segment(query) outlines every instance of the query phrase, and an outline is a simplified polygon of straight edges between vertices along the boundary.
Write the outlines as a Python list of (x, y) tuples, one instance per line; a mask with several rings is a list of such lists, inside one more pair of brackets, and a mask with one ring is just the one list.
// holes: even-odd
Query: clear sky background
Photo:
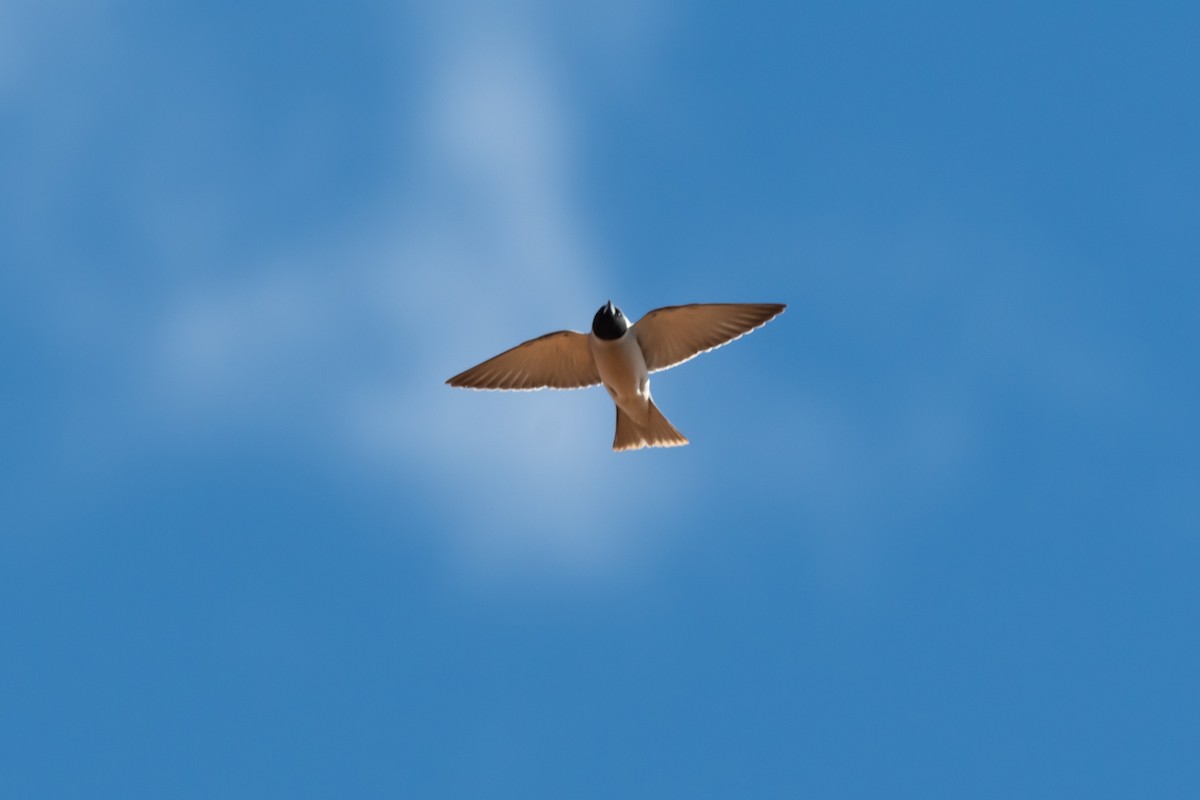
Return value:
[[(5, 797), (1195, 797), (1200, 790), (1198, 368), (1200, 285), (1200, 18), (1193, 3), (578, 3), (306, 3), (20, 0), (0, 3), (0, 789)], [(656, 402), (693, 444), (669, 451), (612, 454), (613, 408), (604, 392), (476, 393), (448, 389), (445, 378), (523, 340), (560, 328), (583, 329), (610, 297), (633, 319), (660, 305), (708, 301), (788, 302), (788, 313), (753, 335), (653, 379)]]

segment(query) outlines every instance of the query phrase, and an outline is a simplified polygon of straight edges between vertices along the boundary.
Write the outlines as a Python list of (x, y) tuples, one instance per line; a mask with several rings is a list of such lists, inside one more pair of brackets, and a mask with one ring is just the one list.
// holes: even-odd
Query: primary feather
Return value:
[(633, 326), (650, 372), (660, 371), (687, 361), (702, 353), (719, 347), (756, 329), (780, 314), (787, 306), (783, 304), (735, 304), (694, 304), (659, 308), (648, 313)]
[(447, 380), (449, 386), (486, 390), (533, 390), (545, 388), (564, 389), (581, 388), (599, 384), (600, 378), (590, 350), (588, 335), (572, 331), (558, 331), (522, 343)]

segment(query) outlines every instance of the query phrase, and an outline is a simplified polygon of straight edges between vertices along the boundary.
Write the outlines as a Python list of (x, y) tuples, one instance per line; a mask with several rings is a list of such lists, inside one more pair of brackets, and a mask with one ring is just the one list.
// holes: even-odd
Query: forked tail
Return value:
[(688, 441), (659, 411), (650, 399), (648, 423), (645, 427), (638, 426), (618, 405), (616, 413), (616, 432), (613, 444), (613, 451), (639, 449), (645, 447), (673, 447), (687, 445)]

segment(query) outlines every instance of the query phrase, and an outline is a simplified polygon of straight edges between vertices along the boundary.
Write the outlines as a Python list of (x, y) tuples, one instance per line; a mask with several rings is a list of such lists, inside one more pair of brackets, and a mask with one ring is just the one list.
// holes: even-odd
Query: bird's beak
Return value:
[(607, 314), (611, 316), (614, 314), (614, 309), (611, 300), (609, 300), (606, 305), (605, 309)]

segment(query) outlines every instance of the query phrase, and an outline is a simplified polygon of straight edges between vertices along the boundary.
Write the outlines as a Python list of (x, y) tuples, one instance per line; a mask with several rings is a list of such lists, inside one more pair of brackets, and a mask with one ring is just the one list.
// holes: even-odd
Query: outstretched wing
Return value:
[(523, 343), (457, 375), (445, 382), (451, 386), (475, 389), (504, 390), (534, 390), (544, 388), (567, 389), (579, 388), (600, 384), (600, 377), (592, 356), (587, 335), (572, 331), (557, 331)]
[(784, 311), (785, 304), (691, 304), (659, 308), (648, 313), (633, 326), (643, 351), (648, 369), (652, 372), (669, 368), (736, 339), (756, 329)]

